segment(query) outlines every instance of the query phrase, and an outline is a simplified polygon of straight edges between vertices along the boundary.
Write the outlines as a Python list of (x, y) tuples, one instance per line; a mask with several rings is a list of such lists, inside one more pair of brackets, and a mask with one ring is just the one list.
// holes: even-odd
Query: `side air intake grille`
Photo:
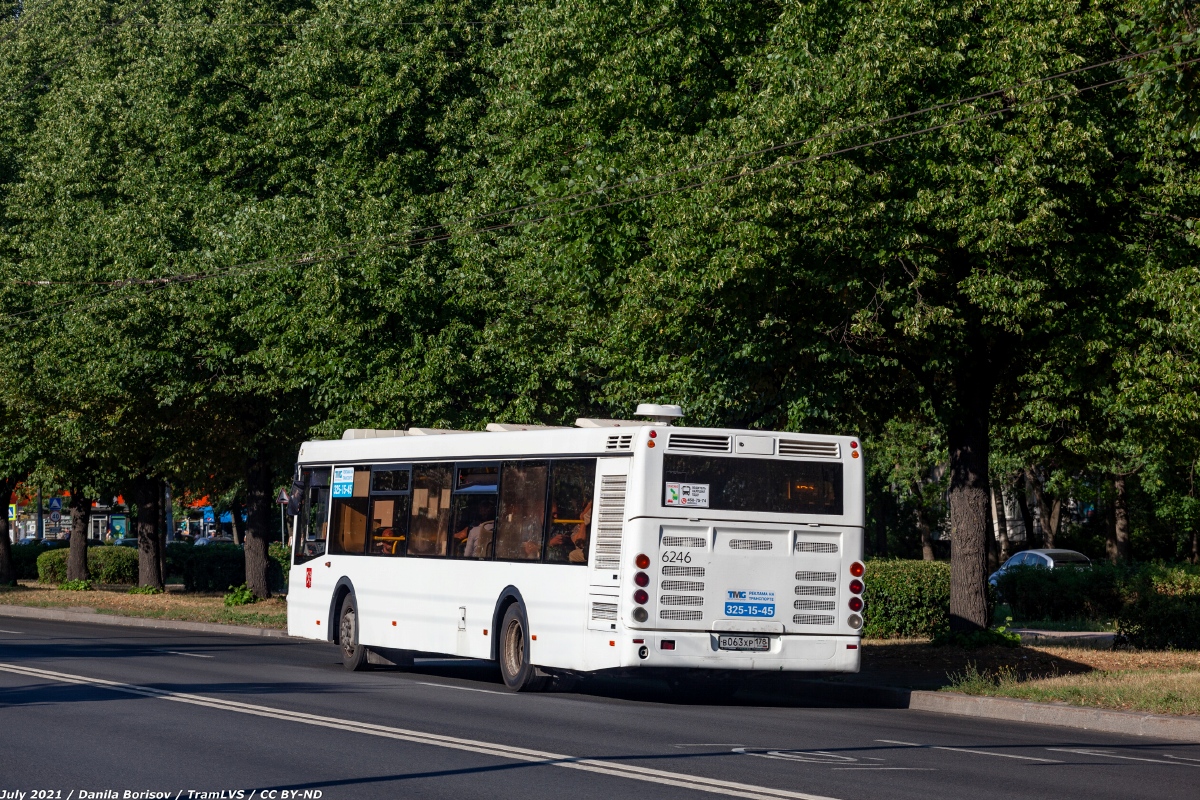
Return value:
[(662, 595), (660, 598), (660, 604), (666, 606), (703, 606), (703, 596), (689, 595)]
[(669, 438), (668, 449), (682, 451), (707, 452), (715, 452), (728, 453), (731, 449), (729, 436), (691, 434), (672, 434)]
[(617, 604), (613, 603), (593, 602), (591, 608), (591, 620), (608, 620), (615, 621), (617, 618)]
[(601, 475), (600, 499), (598, 516), (595, 569), (605, 571), (615, 571), (619, 569), (622, 538), (627, 476), (623, 475)]
[(782, 456), (818, 457), (835, 459), (840, 457), (840, 447), (838, 443), (797, 440), (780, 439), (778, 443), (778, 453)]
[(801, 600), (796, 600), (793, 607), (797, 610), (832, 611), (836, 610), (836, 601)]
[(832, 554), (838, 553), (838, 544), (831, 542), (796, 541), (796, 552), (802, 552)]
[(701, 567), (681, 566), (676, 566), (672, 565), (662, 567), (662, 576), (668, 576), (691, 577), (705, 577), (705, 568)]
[(834, 616), (803, 614), (797, 614), (793, 616), (793, 623), (797, 625), (834, 625)]
[(803, 582), (836, 582), (836, 573), (832, 572), (810, 571), (798, 571), (795, 576), (795, 580)]
[(817, 586), (799, 585), (795, 587), (795, 594), (803, 596), (836, 596), (838, 590), (833, 586)]
[(769, 540), (743, 539), (732, 539), (729, 543), (730, 549), (743, 550), (771, 550), (774, 544)]
[(703, 582), (672, 580), (665, 580), (661, 582), (660, 588), (664, 591), (695, 592), (703, 592), (705, 587)]
[(659, 614), (659, 618), (665, 620), (699, 620), (703, 618), (703, 612), (698, 610), (675, 610), (660, 610)]
[(699, 537), (675, 536), (664, 536), (662, 540), (662, 546), (669, 548), (704, 548), (707, 544), (707, 540)]
[(606, 447), (606, 451), (624, 450), (630, 450), (633, 434), (624, 434), (622, 435), (612, 435), (607, 438)]

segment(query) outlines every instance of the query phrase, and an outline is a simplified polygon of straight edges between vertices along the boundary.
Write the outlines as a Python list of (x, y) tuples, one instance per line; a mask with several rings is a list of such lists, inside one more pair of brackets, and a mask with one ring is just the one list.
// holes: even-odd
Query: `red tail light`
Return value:
[(635, 563), (639, 569), (645, 569), (649, 567), (650, 563), (650, 559), (648, 555), (644, 554), (640, 554), (636, 556)]
[(648, 595), (646, 591), (642, 589), (639, 589), (634, 592), (633, 598), (636, 603), (640, 605), (645, 605), (648, 601)]
[(675, 640), (662, 640), (660, 643), (660, 648), (663, 650), (675, 650)]
[(645, 572), (639, 572), (635, 574), (634, 579), (635, 584), (640, 587), (644, 587), (648, 586), (649, 578)]
[(849, 603), (849, 607), (852, 611), (857, 612), (862, 610), (863, 606), (863, 602), (861, 598), (856, 596), (850, 598)]
[(849, 569), (850, 573), (853, 577), (862, 577), (864, 573), (865, 569), (863, 564), (859, 562), (853, 562)]
[(864, 586), (862, 582), (856, 579), (850, 582), (849, 587), (850, 591), (855, 594), (862, 594), (864, 590)]

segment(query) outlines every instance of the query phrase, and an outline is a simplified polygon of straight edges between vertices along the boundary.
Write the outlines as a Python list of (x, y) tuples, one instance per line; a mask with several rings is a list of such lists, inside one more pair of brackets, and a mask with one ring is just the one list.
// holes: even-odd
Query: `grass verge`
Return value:
[(177, 586), (162, 594), (129, 594), (129, 587), (100, 587), (94, 590), (65, 592), (53, 587), (36, 584), (23, 584), (16, 587), (0, 587), (0, 604), (47, 608), (84, 609), (104, 614), (162, 619), (239, 625), (287, 630), (286, 604), (283, 598), (273, 598), (244, 606), (226, 607), (222, 593), (185, 593)]

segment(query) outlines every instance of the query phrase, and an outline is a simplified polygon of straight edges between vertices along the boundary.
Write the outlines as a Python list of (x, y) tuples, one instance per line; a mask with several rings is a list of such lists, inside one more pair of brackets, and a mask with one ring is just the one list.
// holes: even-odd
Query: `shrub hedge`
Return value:
[[(89, 575), (97, 584), (136, 584), (138, 576), (138, 554), (135, 548), (109, 546), (90, 546), (88, 550), (87, 562)], [(58, 548), (48, 551), (43, 548), (43, 552), (36, 558), (36, 577), (41, 583), (58, 584), (66, 581), (69, 550), (65, 548)]]
[(1098, 563), (1089, 568), (1060, 568), (1052, 570), (1033, 566), (1019, 566), (1008, 569), (997, 580), (997, 594), (1012, 607), (1014, 620), (1028, 620), (1113, 619), (1123, 606), (1123, 586), (1128, 582), (1130, 571), (1128, 567)]
[(37, 562), (38, 557), (47, 551), (45, 547), (38, 544), (14, 544), (11, 549), (17, 578), (25, 580), (33, 580), (38, 577)]
[(949, 627), (949, 614), (950, 565), (946, 562), (933, 562), (902, 560), (871, 560), (866, 562), (864, 602), (865, 600), (863, 636), (870, 638), (890, 638), (931, 637)]

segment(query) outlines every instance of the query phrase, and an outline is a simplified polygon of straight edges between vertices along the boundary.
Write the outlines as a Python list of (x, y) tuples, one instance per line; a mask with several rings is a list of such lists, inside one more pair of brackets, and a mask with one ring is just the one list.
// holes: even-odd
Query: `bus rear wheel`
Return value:
[(506, 687), (512, 691), (540, 691), (548, 684), (549, 676), (540, 675), (529, 659), (530, 651), (527, 617), (520, 603), (513, 603), (507, 609), (500, 627), (499, 662), (502, 676)]
[(367, 648), (359, 643), (359, 630), (356, 605), (353, 595), (347, 595), (342, 604), (339, 619), (338, 638), (342, 656), (343, 667), (351, 671), (361, 671), (367, 667)]

